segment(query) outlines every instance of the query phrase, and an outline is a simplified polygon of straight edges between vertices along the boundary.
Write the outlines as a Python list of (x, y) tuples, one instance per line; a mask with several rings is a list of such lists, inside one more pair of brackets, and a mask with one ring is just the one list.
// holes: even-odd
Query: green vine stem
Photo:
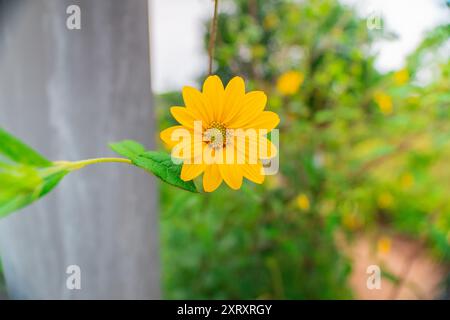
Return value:
[(119, 163), (132, 164), (132, 161), (128, 159), (122, 158), (92, 158), (94, 159), (90, 159), (72, 162), (68, 161), (58, 161), (52, 162), (57, 166), (62, 167), (65, 169), (72, 171), (78, 170), (85, 167), (86, 166), (94, 164), (103, 163)]
[(214, 50), (217, 33), (218, 10), (218, 4), (219, 0), (214, 0), (214, 9), (213, 18), (211, 21), (209, 45), (208, 50), (209, 60), (208, 71), (209, 75), (212, 75), (213, 62), (214, 56)]

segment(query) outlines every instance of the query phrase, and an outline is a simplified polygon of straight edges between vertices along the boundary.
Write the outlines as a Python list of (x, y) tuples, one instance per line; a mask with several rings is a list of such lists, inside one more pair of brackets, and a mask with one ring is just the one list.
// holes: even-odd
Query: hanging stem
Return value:
[(67, 161), (57, 161), (53, 164), (58, 165), (63, 167), (71, 171), (80, 169), (88, 165), (100, 163), (119, 163), (132, 164), (132, 161), (128, 159), (120, 158), (93, 158), (95, 159), (91, 159), (73, 162)]
[(214, 13), (212, 21), (211, 21), (209, 45), (209, 65), (208, 72), (210, 76), (212, 73), (212, 68), (214, 55), (214, 51), (216, 38), (217, 31), (218, 9), (218, 4), (219, 0), (214, 0)]

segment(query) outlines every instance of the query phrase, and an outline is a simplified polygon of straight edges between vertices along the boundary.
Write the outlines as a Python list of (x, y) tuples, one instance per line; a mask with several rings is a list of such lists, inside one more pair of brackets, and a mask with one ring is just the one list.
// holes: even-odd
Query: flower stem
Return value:
[(121, 163), (132, 164), (132, 161), (128, 159), (122, 158), (93, 158), (95, 159), (90, 159), (73, 162), (67, 161), (57, 161), (53, 163), (56, 165), (61, 166), (71, 171), (78, 170), (86, 166), (94, 164), (103, 163)]
[(212, 73), (212, 69), (214, 54), (214, 50), (216, 38), (217, 31), (218, 9), (218, 4), (219, 0), (214, 0), (214, 13), (213, 18), (211, 22), (210, 34), (209, 45), (209, 65), (208, 72), (210, 76)]

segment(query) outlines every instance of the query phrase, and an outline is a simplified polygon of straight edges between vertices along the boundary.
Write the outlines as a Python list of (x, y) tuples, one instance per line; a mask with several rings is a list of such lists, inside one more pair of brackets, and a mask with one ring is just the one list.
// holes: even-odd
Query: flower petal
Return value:
[(265, 137), (259, 137), (258, 154), (258, 158), (261, 159), (270, 159), (276, 156), (277, 156), (278, 151), (275, 145), (269, 140)]
[(160, 133), (160, 137), (167, 146), (171, 148), (178, 144), (180, 141), (175, 139), (174, 141), (172, 138), (172, 134), (177, 130), (187, 130), (185, 127), (181, 126), (172, 126), (174, 127), (170, 127), (164, 130)]
[(255, 135), (250, 136), (242, 135), (242, 138), (238, 137), (237, 139), (243, 139), (235, 141), (235, 147), (240, 159), (245, 159), (245, 163), (256, 164), (259, 159), (271, 159), (277, 155), (277, 147), (269, 140), (265, 136)]
[(209, 110), (206, 100), (202, 93), (193, 87), (185, 86), (182, 91), (183, 99), (188, 110), (201, 116), (201, 120), (209, 124), (212, 120), (212, 110)]
[(195, 115), (195, 113), (191, 110), (185, 107), (177, 107), (175, 106), (170, 108), (170, 111), (173, 117), (182, 125), (188, 128), (193, 129), (194, 129), (194, 121), (202, 121), (202, 126), (203, 128), (206, 124), (205, 125), (201, 118), (201, 117)]
[(203, 87), (203, 94), (205, 98), (207, 105), (208, 111), (211, 112), (213, 121), (222, 122), (221, 116), (223, 112), (224, 92), (224, 88), (222, 82), (218, 76), (215, 75), (207, 77), (205, 81)]
[(272, 130), (279, 124), (280, 120), (279, 116), (275, 113), (270, 111), (264, 111), (253, 121), (243, 128), (246, 129), (252, 128), (257, 129), (264, 129), (268, 130), (263, 134), (265, 134), (269, 133)]
[(240, 77), (237, 76), (229, 81), (225, 89), (225, 96), (224, 101), (223, 112), (222, 117), (223, 123), (229, 122), (240, 110), (239, 106), (239, 102), (244, 98), (245, 94), (245, 85), (244, 80)]
[(220, 173), (222, 177), (225, 181), (232, 189), (237, 190), (241, 187), (243, 178), (243, 176), (241, 168), (237, 165), (220, 164), (219, 167)]
[(265, 177), (263, 173), (263, 169), (262, 164), (258, 163), (259, 164), (247, 164), (241, 165), (242, 171), (245, 178), (249, 179), (249, 180), (259, 184), (263, 183)]
[(214, 164), (206, 166), (204, 175), (203, 176), (203, 188), (205, 192), (211, 192), (215, 190), (219, 187), (223, 180), (221, 175), (219, 169), (218, 165)]
[(183, 160), (185, 164), (200, 164), (205, 162), (202, 159), (203, 149), (207, 145), (201, 141), (195, 140), (197, 141), (182, 141), (172, 148), (171, 154), (174, 158)]
[(260, 116), (264, 109), (266, 105), (267, 101), (267, 97), (264, 92), (260, 91), (253, 91), (246, 94), (237, 105), (240, 110), (233, 118), (229, 120), (226, 124), (228, 128), (242, 128), (253, 121)]
[(203, 164), (185, 164), (187, 163), (183, 164), (181, 173), (180, 178), (185, 181), (188, 181), (193, 179), (200, 175), (205, 169), (205, 165)]

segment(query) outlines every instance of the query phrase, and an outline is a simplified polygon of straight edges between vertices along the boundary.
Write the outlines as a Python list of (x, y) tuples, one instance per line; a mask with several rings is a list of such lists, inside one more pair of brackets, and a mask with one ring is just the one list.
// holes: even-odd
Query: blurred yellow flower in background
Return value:
[(390, 238), (385, 236), (384, 236), (380, 238), (377, 243), (377, 250), (378, 254), (386, 254), (390, 252), (392, 246), (392, 242)]
[(299, 194), (296, 199), (296, 203), (297, 207), (304, 211), (308, 211), (310, 208), (310, 203), (309, 199), (306, 194)]
[(284, 73), (278, 78), (277, 83), (277, 90), (284, 95), (292, 95), (296, 93), (298, 91), (304, 80), (304, 76), (303, 73), (296, 71), (289, 71)]
[(407, 69), (403, 69), (394, 73), (394, 80), (397, 85), (402, 85), (406, 83), (409, 79), (409, 73)]
[(414, 178), (411, 173), (406, 173), (402, 175), (401, 174), (400, 181), (400, 185), (404, 190), (408, 189), (412, 187), (414, 183)]
[(377, 202), (379, 207), (383, 209), (387, 209), (391, 208), (394, 202), (394, 198), (393, 197), (390, 193), (386, 192), (382, 192), (378, 197)]
[(382, 92), (376, 92), (374, 95), (374, 99), (378, 106), (380, 110), (383, 114), (388, 115), (392, 113), (393, 111), (393, 105), (392, 100), (390, 96)]

